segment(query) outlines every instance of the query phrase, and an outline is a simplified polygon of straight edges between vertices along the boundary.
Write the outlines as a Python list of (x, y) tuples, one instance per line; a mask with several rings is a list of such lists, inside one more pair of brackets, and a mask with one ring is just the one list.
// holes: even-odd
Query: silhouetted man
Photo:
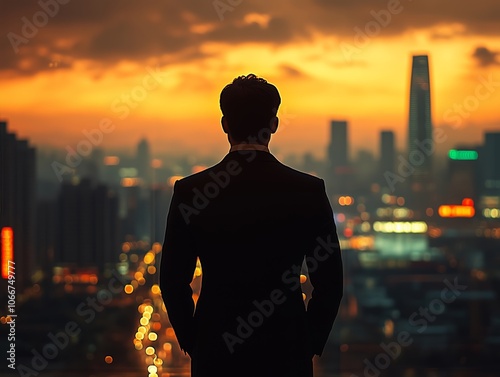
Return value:
[[(177, 181), (169, 211), (161, 261), (160, 286), (165, 305), (180, 346), (191, 358), (191, 372), (193, 377), (295, 376), (312, 377), (312, 359), (314, 355), (321, 355), (336, 317), (343, 293), (343, 275), (341, 255), (332, 211), (322, 179), (295, 170), (280, 163), (268, 150), (268, 142), (278, 126), (277, 111), (281, 101), (278, 89), (265, 80), (251, 74), (238, 77), (221, 91), (220, 104), (223, 115), (221, 123), (231, 145), (229, 153), (217, 164), (203, 171)], [(313, 291), (306, 310), (301, 290), (300, 274), (305, 259)], [(195, 308), (190, 286), (198, 257), (202, 267), (202, 288)]]

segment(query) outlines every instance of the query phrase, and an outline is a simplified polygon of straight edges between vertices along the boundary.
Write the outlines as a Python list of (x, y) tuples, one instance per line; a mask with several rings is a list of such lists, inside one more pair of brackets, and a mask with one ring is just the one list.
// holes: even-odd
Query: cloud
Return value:
[[(204, 58), (203, 46), (208, 42), (222, 43), (230, 47), (243, 43), (254, 43), (279, 47), (298, 42), (307, 42), (318, 35), (331, 36), (348, 41), (354, 37), (356, 28), (364, 28), (368, 23), (378, 19), (383, 25), (379, 37), (397, 36), (406, 31), (421, 28), (431, 29), (438, 27), (438, 37), (451, 37), (464, 35), (497, 36), (500, 16), (500, 3), (496, 0), (479, 0), (458, 4), (452, 0), (422, 0), (416, 1), (402, 0), (382, 1), (364, 0), (313, 0), (297, 3), (284, 0), (243, 2), (224, 14), (222, 22), (211, 0), (178, 2), (171, 0), (162, 1), (106, 0), (72, 1), (64, 5), (49, 0), (45, 3), (59, 4), (53, 15), (49, 15), (45, 26), (37, 28), (36, 34), (17, 46), (17, 54), (7, 36), (10, 32), (23, 37), (23, 26), (26, 21), (33, 22), (36, 15), (43, 11), (39, 2), (12, 1), (2, 6), (0, 28), (0, 74), (31, 75), (50, 68), (52, 62), (60, 61), (59, 67), (71, 68), (76, 61), (85, 61), (104, 70), (121, 61), (133, 61), (137, 63), (154, 60), (161, 62), (173, 63)], [(450, 28), (445, 25), (460, 25), (460, 29)]]
[(486, 67), (492, 65), (500, 65), (500, 62), (496, 59), (500, 52), (490, 50), (486, 47), (482, 46), (478, 47), (477, 47), (472, 55), (472, 57), (476, 59), (477, 62), (480, 67)]

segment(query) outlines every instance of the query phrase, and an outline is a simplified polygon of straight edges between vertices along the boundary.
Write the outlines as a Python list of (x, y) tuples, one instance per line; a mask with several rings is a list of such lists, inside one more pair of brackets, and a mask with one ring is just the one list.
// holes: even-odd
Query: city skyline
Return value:
[[(439, 4), (391, 2), (387, 4), (359, 3), (342, 6), (320, 2), (309, 2), (306, 18), (301, 8), (291, 4), (256, 2), (238, 5), (220, 17), (210, 2), (195, 6), (170, 3), (138, 6), (132, 2), (124, 2), (121, 6), (111, 3), (103, 9), (100, 5), (61, 4), (35, 36), (25, 37), (34, 14), (41, 12), (39, 4), (11, 4), (7, 9), (0, 31), (5, 37), (0, 42), (0, 51), (5, 61), (0, 67), (0, 118), (8, 119), (20, 138), (29, 137), (34, 144), (62, 149), (81, 140), (84, 132), (97, 128), (102, 119), (112, 119), (115, 126), (101, 144), (111, 150), (125, 145), (145, 135), (151, 139), (153, 152), (219, 154), (228, 149), (225, 137), (221, 130), (218, 97), (223, 86), (239, 75), (251, 72), (264, 77), (278, 86), (284, 100), (279, 114), (282, 121), (272, 145), (282, 153), (302, 153), (308, 150), (323, 156), (327, 151), (317, 149), (328, 138), (328, 124), (331, 119), (347, 119), (352, 126), (353, 150), (374, 148), (372, 141), (382, 129), (394, 130), (398, 150), (406, 143), (406, 132), (411, 55), (425, 54), (431, 57), (433, 123), (435, 128), (448, 127), (448, 136), (479, 142), (482, 132), (499, 128), (500, 121), (496, 107), (500, 95), (498, 78), (500, 73), (497, 47), (500, 41), (495, 31), (495, 20), (484, 16), (493, 13), (499, 5), (489, 0), (484, 0), (462, 6), (458, 10), (450, 0)], [(78, 20), (78, 28), (72, 27), (72, 20)]]
[[(154, 153), (150, 147), (151, 143), (149, 139), (142, 137), (125, 150), (115, 149), (107, 149), (102, 146), (93, 146), (88, 139), (82, 139), (84, 142), (82, 150), (89, 153), (79, 154), (78, 144), (65, 150), (40, 147), (35, 145), (38, 154), (45, 163), (39, 167), (38, 172), (48, 172), (59, 180), (74, 168), (80, 168), (89, 171), (95, 168), (94, 164), (109, 165), (119, 165), (126, 168), (131, 167), (144, 170), (146, 165), (144, 153), (148, 154), (150, 164), (156, 164), (155, 168), (163, 168), (167, 166), (174, 166), (180, 161), (199, 166), (195, 169), (207, 167), (223, 158), (227, 151), (208, 155), (197, 155), (187, 152), (177, 154), (163, 153)], [(359, 159), (368, 154), (384, 165), (384, 170), (379, 172), (380, 178), (384, 180), (384, 171), (395, 169), (399, 157), (409, 161), (407, 148), (397, 149), (394, 142), (395, 136), (394, 131), (385, 129), (379, 132), (374, 143), (374, 151), (361, 148), (352, 153), (352, 145), (349, 139), (352, 126), (347, 120), (330, 120), (330, 139), (325, 141), (324, 156), (320, 157), (308, 150), (303, 153), (293, 153), (287, 154), (274, 152), (272, 145), (270, 143), (270, 151), (284, 162), (304, 163), (311, 158), (323, 164), (332, 164), (340, 166), (345, 170)], [(455, 139), (447, 140), (448, 136), (443, 130), (437, 129), (441, 139), (434, 145), (435, 149), (431, 154), (436, 160), (435, 166), (438, 170), (446, 168), (443, 164), (449, 157), (449, 152), (455, 148), (464, 149), (474, 149), (478, 146), (486, 143), (486, 135), (500, 132), (500, 130), (485, 131), (477, 142), (464, 139)], [(333, 124), (343, 126), (343, 134), (338, 134), (338, 138), (333, 139)], [(341, 150), (332, 147), (342, 145)], [(346, 145), (342, 144), (347, 140)], [(90, 149), (86, 147), (90, 145)]]
[[(430, 64), (428, 55), (410, 55), (411, 61), (408, 77), (400, 81), (409, 81), (407, 93), (408, 102), (406, 120), (406, 124), (400, 128), (380, 127), (369, 132), (376, 132), (374, 138), (384, 132), (389, 131), (393, 133), (395, 154), (409, 154), (418, 149), (411, 140), (418, 138), (422, 140), (431, 140), (436, 156), (443, 157), (454, 145), (461, 144), (475, 145), (483, 142), (484, 134), (500, 129), (500, 126), (490, 127), (462, 126), (464, 119), (470, 116), (462, 107), (456, 107), (452, 110), (448, 108), (446, 117), (454, 121), (447, 124), (439, 123), (435, 124), (431, 111), (434, 95), (430, 95), (432, 84), (429, 79)], [(349, 134), (342, 137), (349, 146), (345, 156), (350, 160), (354, 159), (357, 153), (368, 151), (378, 158), (381, 158), (381, 150), (373, 143), (360, 142), (366, 135), (360, 132), (360, 126), (351, 121), (352, 117), (348, 113), (345, 117), (332, 116), (323, 122), (322, 132), (327, 134), (315, 145), (301, 144), (301, 148), (297, 148), (297, 140), (292, 140), (291, 145), (287, 145), (290, 127), (298, 116), (281, 107), (278, 113), (280, 124), (278, 131), (272, 138), (270, 147), (275, 149), (275, 153), (283, 158), (286, 156), (312, 154), (315, 158), (328, 159), (332, 152), (327, 140), (331, 131), (331, 124), (339, 119), (349, 124)], [(133, 156), (135, 146), (134, 141), (128, 140), (129, 145), (121, 142), (119, 147), (110, 142), (118, 124), (112, 118), (104, 117), (97, 122), (95, 128), (85, 128), (77, 138), (63, 146), (45, 144), (37, 145), (40, 150), (58, 153), (75, 153), (81, 143), (90, 144), (91, 150), (97, 150), (110, 145), (110, 154), (117, 153)], [(137, 138), (148, 142), (149, 153), (153, 153), (157, 156), (181, 156), (190, 155), (196, 158), (217, 158), (223, 155), (229, 147), (227, 137), (220, 128), (217, 141), (205, 143), (204, 147), (189, 146), (181, 147), (186, 140), (191, 139), (188, 134), (184, 139), (178, 140), (179, 144), (173, 149), (158, 145), (158, 138), (148, 133), (139, 125), (140, 133)], [(435, 133), (445, 136), (436, 143), (432, 141)], [(480, 89), (488, 90), (487, 83), (483, 78)], [(430, 157), (426, 162), (428, 171), (432, 164)], [(479, 102), (479, 98), (469, 96), (468, 100)], [(300, 140), (307, 139), (310, 135), (301, 135)], [(7, 117), (2, 121), (10, 121)], [(15, 126), (13, 132), (17, 133)]]

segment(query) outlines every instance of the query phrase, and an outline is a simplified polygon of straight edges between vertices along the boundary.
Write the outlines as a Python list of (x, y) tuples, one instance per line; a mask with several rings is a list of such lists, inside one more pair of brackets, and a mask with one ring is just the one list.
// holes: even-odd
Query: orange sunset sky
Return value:
[(281, 154), (310, 152), (324, 158), (329, 136), (329, 122), (333, 119), (348, 120), (352, 156), (358, 149), (367, 149), (377, 154), (380, 129), (395, 130), (398, 148), (404, 150), (408, 124), (408, 98), (412, 54), (428, 54), (430, 63), (432, 116), (434, 127), (443, 127), (448, 138), (442, 150), (459, 142), (482, 143), (483, 131), (500, 130), (500, 2), (496, 0), (459, 1), (405, 0), (400, 1), (346, 0), (271, 1), (229, 0), (173, 1), (43, 0), (2, 2), (0, 13), (0, 118), (9, 120), (9, 129), (39, 148), (53, 147), (63, 152), (66, 145), (74, 146), (84, 138), (83, 131), (98, 128), (102, 118), (110, 118), (117, 127), (104, 136), (100, 146), (108, 150), (134, 150), (139, 138), (146, 137), (151, 143), (153, 153), (187, 153), (193, 155), (221, 154), (227, 151), (227, 140), (221, 130), (218, 100), (221, 89), (236, 76), (252, 72), (275, 84), (281, 93), (280, 128), (271, 143), (271, 150)]

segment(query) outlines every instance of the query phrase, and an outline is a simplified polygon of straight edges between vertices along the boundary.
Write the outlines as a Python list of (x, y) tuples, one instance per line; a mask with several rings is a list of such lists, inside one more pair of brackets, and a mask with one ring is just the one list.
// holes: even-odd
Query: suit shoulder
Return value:
[(221, 165), (219, 163), (211, 166), (201, 171), (192, 174), (175, 181), (176, 189), (180, 190), (194, 186), (205, 180), (209, 178), (209, 173)]
[(320, 187), (324, 186), (324, 180), (321, 178), (311, 174), (300, 171), (289, 166), (284, 164), (281, 164), (284, 169), (289, 175), (294, 177), (296, 179), (312, 185), (316, 185)]

